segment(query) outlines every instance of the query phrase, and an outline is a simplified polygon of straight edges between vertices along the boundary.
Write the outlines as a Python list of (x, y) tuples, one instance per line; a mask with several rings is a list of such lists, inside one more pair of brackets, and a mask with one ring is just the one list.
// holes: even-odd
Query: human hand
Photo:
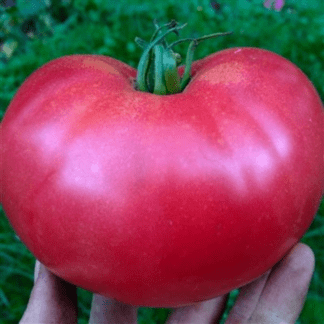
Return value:
[[(298, 243), (287, 256), (261, 277), (255, 281), (241, 288), (240, 293), (227, 319), (226, 324), (292, 324), (296, 322), (302, 310), (314, 269), (315, 261), (313, 252), (306, 244)], [(77, 302), (76, 287), (64, 281), (53, 274), (37, 261), (35, 268), (35, 282), (27, 308), (19, 324), (46, 324), (53, 323), (68, 324), (77, 323)], [(176, 308), (169, 318), (166, 324), (197, 324), (218, 323), (223, 313), (228, 295), (225, 295), (189, 306)], [(137, 307), (133, 307), (99, 295), (94, 294), (89, 324), (111, 324), (122, 323), (133, 324), (137, 323)]]

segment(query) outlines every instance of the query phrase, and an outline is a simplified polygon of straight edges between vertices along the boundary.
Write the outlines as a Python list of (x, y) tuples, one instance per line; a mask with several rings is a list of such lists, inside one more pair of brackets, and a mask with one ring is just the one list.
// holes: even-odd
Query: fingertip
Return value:
[(297, 270), (305, 272), (307, 274), (312, 275), (315, 269), (315, 255), (312, 249), (307, 245), (303, 243), (297, 243), (291, 251), (287, 256), (287, 261), (289, 261), (290, 266), (293, 270)]
[(94, 294), (93, 297), (91, 311), (89, 320), (89, 324), (94, 324), (101, 323), (99, 324), (118, 323), (137, 324), (137, 309), (138, 307), (122, 303), (118, 301), (98, 294)]
[(192, 324), (211, 323), (218, 322), (222, 315), (225, 309), (228, 298), (228, 295), (224, 295), (205, 301), (196, 303), (196, 304), (183, 307), (176, 308), (173, 312), (169, 317), (167, 323), (169, 324), (173, 324), (188, 323)]
[(313, 251), (309, 245), (300, 242), (295, 246), (296, 252), (297, 254), (297, 252), (302, 255), (303, 255), (303, 257), (307, 258), (313, 263), (315, 263), (315, 256)]

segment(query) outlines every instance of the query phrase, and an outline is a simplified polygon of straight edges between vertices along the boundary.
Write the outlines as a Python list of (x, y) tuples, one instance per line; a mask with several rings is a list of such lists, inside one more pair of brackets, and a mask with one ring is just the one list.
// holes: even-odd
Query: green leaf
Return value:
[(50, 0), (27, 0), (29, 1), (23, 0), (17, 0), (17, 7), (20, 13), (24, 16), (30, 16), (35, 15), (40, 11), (44, 9), (49, 6), (50, 6), (51, 2)]

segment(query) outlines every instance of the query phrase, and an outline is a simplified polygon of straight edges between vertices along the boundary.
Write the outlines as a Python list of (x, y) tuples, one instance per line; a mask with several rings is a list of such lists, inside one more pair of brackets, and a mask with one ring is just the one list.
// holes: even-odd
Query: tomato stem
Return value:
[[(197, 38), (188, 38), (176, 41), (168, 45), (166, 41), (166, 36), (173, 32), (178, 36), (180, 30), (186, 26), (186, 24), (180, 25), (174, 20), (160, 27), (155, 19), (154, 24), (156, 29), (151, 38), (150, 43), (136, 36), (135, 41), (139, 46), (143, 48), (143, 53), (138, 65), (136, 81), (136, 89), (140, 91), (148, 92), (160, 95), (175, 94), (183, 91), (191, 79), (191, 67), (193, 62), (194, 52), (200, 41), (221, 36), (232, 34), (232, 32), (216, 33)], [(185, 69), (182, 79), (178, 71), (178, 66), (181, 61), (181, 56), (177, 53), (173, 52), (172, 48), (177, 45), (186, 41), (190, 41), (186, 56)], [(168, 31), (161, 32), (165, 27)]]
[(147, 83), (147, 73), (149, 68), (150, 62), (150, 55), (153, 48), (165, 39), (165, 36), (169, 34), (175, 30), (182, 29), (186, 24), (177, 27), (177, 26), (170, 29), (166, 32), (155, 39), (145, 48), (141, 58), (138, 67), (137, 80), (137, 86), (138, 90), (142, 91), (149, 92), (149, 89)]

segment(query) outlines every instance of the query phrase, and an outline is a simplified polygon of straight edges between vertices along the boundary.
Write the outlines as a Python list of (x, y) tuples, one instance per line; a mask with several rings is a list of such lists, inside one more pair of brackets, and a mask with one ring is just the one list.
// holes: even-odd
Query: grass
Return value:
[[(17, 5), (10, 8), (0, 7), (0, 117), (2, 116), (18, 88), (27, 76), (37, 68), (46, 62), (60, 56), (76, 53), (85, 53), (109, 55), (136, 67), (141, 51), (133, 44), (136, 36), (149, 40), (153, 29), (152, 20), (156, 17), (161, 23), (174, 19), (183, 23), (188, 21), (188, 25), (181, 33), (182, 37), (191, 36), (195, 37), (221, 31), (233, 31), (234, 35), (206, 41), (198, 47), (195, 58), (198, 59), (218, 50), (238, 46), (250, 46), (264, 48), (275, 52), (287, 58), (300, 67), (314, 84), (323, 100), (324, 96), (324, 85), (323, 81), (324, 69), (324, 2), (315, 0), (299, 1), (288, 0), (281, 13), (265, 9), (260, 1), (236, 0), (218, 1), (219, 9), (212, 8), (211, 1), (192, 0), (184, 2), (172, 0), (155, 1), (125, 0), (114, 2), (103, 0), (53, 0), (42, 6), (42, 1), (37, 1), (37, 6), (31, 7), (26, 4), (34, 2), (17, 1)], [(25, 308), (32, 288), (34, 259), (14, 233), (1, 208), (0, 213), (0, 324), (17, 323), (21, 317)], [(324, 239), (324, 207), (323, 202), (317, 216), (302, 241), (311, 246), (316, 255), (316, 268), (304, 308), (297, 323), (320, 323), (324, 317)], [(139, 313), (139, 323), (164, 323), (171, 310), (165, 309), (140, 308)], [(91, 294), (79, 288), (79, 323), (87, 323), (91, 301)], [(238, 290), (232, 292), (227, 309), (227, 313), (235, 300)], [(180, 45), (178, 49), (181, 55), (185, 55), (185, 47)]]

